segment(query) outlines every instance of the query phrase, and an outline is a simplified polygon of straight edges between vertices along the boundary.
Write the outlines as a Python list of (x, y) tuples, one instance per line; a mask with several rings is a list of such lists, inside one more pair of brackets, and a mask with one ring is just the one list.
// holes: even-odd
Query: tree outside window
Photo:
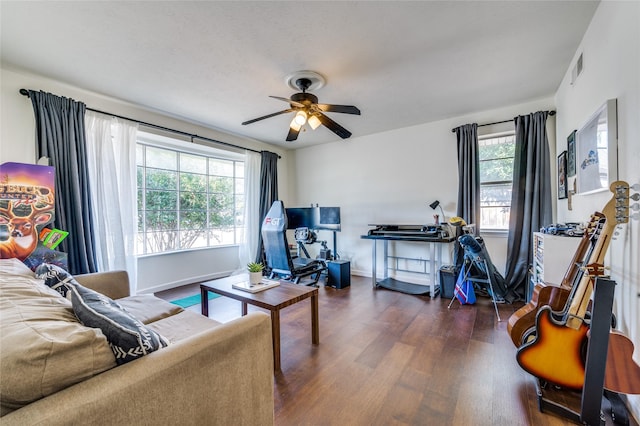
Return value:
[(242, 232), (242, 214), (244, 206), (244, 163), (238, 160), (221, 158), (150, 145), (139, 141), (137, 148), (138, 227), (137, 254), (150, 254), (197, 248), (218, 246), (238, 243)]
[(480, 228), (484, 230), (508, 230), (513, 178), (513, 166), (515, 151), (515, 138), (513, 133), (504, 135), (479, 138), (480, 179), (481, 221)]

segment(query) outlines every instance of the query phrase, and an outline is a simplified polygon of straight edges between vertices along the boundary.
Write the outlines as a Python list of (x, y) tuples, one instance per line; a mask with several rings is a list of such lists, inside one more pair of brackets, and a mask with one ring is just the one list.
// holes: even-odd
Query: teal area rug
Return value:
[[(200, 304), (201, 298), (200, 294), (190, 296), (172, 301), (170, 303), (186, 308), (195, 305)], [(211, 292), (208, 292), (208, 300), (211, 300), (221, 296)]]

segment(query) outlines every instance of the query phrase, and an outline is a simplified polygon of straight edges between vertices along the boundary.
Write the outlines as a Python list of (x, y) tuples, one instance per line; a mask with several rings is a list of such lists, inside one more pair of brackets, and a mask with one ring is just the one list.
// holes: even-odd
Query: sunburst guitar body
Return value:
[(508, 321), (507, 330), (515, 346), (520, 347), (535, 331), (536, 315), (543, 306), (550, 306), (553, 311), (561, 311), (565, 309), (575, 283), (580, 280), (582, 274), (580, 268), (585, 259), (589, 257), (594, 247), (605, 216), (601, 213), (595, 212), (592, 216), (584, 234), (569, 264), (560, 286), (548, 285), (542, 283), (536, 284), (530, 301), (512, 314)]
[(535, 331), (536, 318), (539, 311), (543, 306), (548, 306), (554, 311), (561, 311), (565, 306), (570, 294), (570, 290), (557, 286), (536, 284), (530, 302), (519, 309), (509, 318), (507, 328), (512, 341), (516, 347), (520, 347), (525, 341), (528, 335)]
[(563, 322), (554, 319), (551, 307), (545, 306), (538, 311), (536, 322), (536, 328), (537, 332), (534, 340), (523, 345), (519, 349), (516, 356), (517, 361), (524, 370), (543, 380), (566, 388), (578, 390), (582, 388), (584, 383), (585, 369), (584, 356), (588, 342), (588, 336), (589, 327), (584, 323), (577, 329), (566, 327)]

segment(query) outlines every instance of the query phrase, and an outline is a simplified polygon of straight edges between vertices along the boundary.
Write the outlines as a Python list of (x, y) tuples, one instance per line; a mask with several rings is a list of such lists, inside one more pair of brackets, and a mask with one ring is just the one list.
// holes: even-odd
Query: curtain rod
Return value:
[[(262, 153), (259, 151), (249, 148), (242, 147), (237, 145), (198, 135), (154, 124), (131, 118), (86, 107), (87, 110), (103, 114), (137, 123), (160, 130), (166, 131), (190, 137), (193, 144), (193, 138), (201, 139), (206, 141), (231, 147), (251, 151), (257, 153)], [(21, 88), (18, 92), (28, 98), (30, 97), (28, 89)], [(281, 157), (279, 154), (278, 156), (279, 160)]]
[[(479, 124), (478, 127), (487, 126), (504, 123), (511, 122), (514, 120), (512, 119), (510, 120), (506, 120), (495, 122), (483, 124)], [(552, 116), (556, 114), (556, 111), (552, 110), (550, 111), (546, 111), (548, 112), (550, 116)], [(451, 130), (454, 134), (455, 132), (455, 128)]]

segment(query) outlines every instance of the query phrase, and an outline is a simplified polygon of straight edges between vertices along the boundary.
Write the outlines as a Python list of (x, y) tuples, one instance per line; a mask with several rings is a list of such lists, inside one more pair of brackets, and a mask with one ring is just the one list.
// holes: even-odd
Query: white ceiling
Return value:
[(292, 114), (282, 115), (242, 127), (241, 122), (287, 108), (287, 103), (267, 97), (273, 95), (288, 98), (294, 91), (285, 84), (285, 76), (297, 70), (314, 70), (326, 76), (326, 85), (315, 93), (321, 103), (357, 105), (363, 115), (328, 114), (356, 137), (552, 96), (558, 87), (599, 2), (593, 1), (200, 1), (75, 1), (1, 1), (1, 62), (71, 84), (229, 132), (291, 148), (340, 140), (325, 127), (301, 132), (297, 142), (284, 142)]

